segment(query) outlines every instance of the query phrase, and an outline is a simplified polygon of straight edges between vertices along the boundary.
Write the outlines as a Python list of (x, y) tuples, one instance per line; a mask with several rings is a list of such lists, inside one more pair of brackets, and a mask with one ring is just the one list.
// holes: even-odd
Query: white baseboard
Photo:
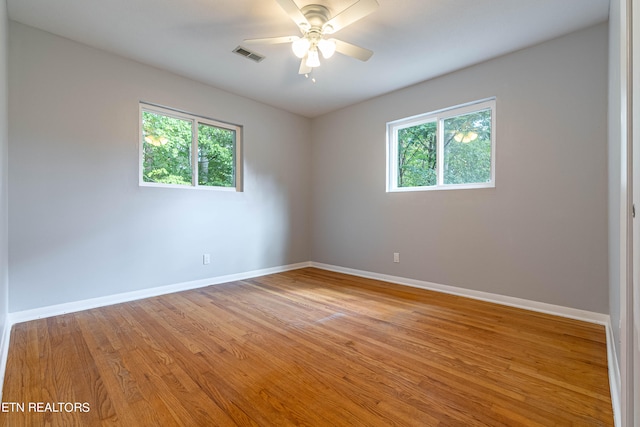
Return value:
[(2, 401), (2, 394), (7, 363), (10, 340), (10, 336), (12, 325), (9, 321), (8, 316), (5, 320), (4, 327), (2, 331), (2, 335), (0, 339), (0, 401)]
[(620, 371), (612, 327), (610, 321), (606, 326), (607, 355), (608, 365), (608, 370), (612, 405), (614, 416), (614, 425), (617, 427), (622, 427), (621, 388), (621, 380)]
[(359, 270), (315, 262), (311, 262), (311, 266), (321, 269), (403, 285), (450, 294), (466, 297), (470, 298), (533, 311), (599, 324), (605, 326), (609, 324), (609, 315), (540, 302), (497, 294), (445, 285), (419, 280)]
[(8, 323), (14, 324), (23, 322), (101, 307), (167, 294), (214, 285), (262, 276), (287, 271), (298, 269), (310, 266), (310, 262), (299, 263), (221, 276), (140, 290), (83, 300), (9, 313), (8, 318)]

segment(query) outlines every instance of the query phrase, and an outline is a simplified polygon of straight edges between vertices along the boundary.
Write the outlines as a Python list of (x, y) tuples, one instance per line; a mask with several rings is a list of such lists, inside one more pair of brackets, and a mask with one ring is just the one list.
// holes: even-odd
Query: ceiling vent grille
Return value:
[(252, 60), (256, 62), (261, 62), (266, 57), (240, 46), (237, 46), (233, 51), (233, 52)]

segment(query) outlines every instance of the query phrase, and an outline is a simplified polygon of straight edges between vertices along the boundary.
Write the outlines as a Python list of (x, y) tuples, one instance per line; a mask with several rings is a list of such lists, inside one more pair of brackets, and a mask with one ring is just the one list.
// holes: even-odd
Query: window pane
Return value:
[(414, 126), (400, 129), (397, 134), (398, 146), (398, 166), (397, 187), (434, 186), (437, 182), (437, 160), (436, 156), (437, 150), (437, 123), (433, 121)]
[(236, 137), (236, 131), (203, 124), (198, 124), (198, 184), (205, 186), (235, 187), (235, 161), (234, 156)]
[(143, 111), (143, 181), (168, 184), (192, 185), (191, 153), (192, 127), (191, 121), (185, 120), (150, 112)]
[(461, 184), (482, 183), (491, 182), (491, 109), (480, 111), (454, 117), (443, 120), (444, 128), (444, 155), (443, 184)]

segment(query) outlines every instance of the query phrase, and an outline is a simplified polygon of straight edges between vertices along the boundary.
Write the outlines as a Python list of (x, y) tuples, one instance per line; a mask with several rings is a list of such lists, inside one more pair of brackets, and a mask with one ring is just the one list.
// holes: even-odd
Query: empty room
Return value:
[(640, 426), (639, 267), (634, 201), (640, 188), (633, 141), (640, 132), (639, 80), (633, 66), (640, 56), (640, 15), (628, 0), (392, 0), (221, 0), (170, 2), (143, 0), (0, 0), (0, 368), (1, 380), (0, 425), (243, 426)]

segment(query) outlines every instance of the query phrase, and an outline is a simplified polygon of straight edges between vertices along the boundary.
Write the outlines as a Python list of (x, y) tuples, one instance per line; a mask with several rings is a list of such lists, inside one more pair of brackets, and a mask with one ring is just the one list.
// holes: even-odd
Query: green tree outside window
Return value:
[[(237, 183), (236, 154), (238, 133), (235, 126), (222, 127), (226, 125), (216, 126), (203, 120), (177, 117), (156, 111), (149, 111), (142, 109), (142, 181), (146, 183), (190, 186), (194, 185), (213, 187), (235, 187)], [(198, 153), (194, 160), (194, 149)], [(197, 160), (197, 168), (192, 164)], [(195, 184), (194, 175), (198, 176)]]

